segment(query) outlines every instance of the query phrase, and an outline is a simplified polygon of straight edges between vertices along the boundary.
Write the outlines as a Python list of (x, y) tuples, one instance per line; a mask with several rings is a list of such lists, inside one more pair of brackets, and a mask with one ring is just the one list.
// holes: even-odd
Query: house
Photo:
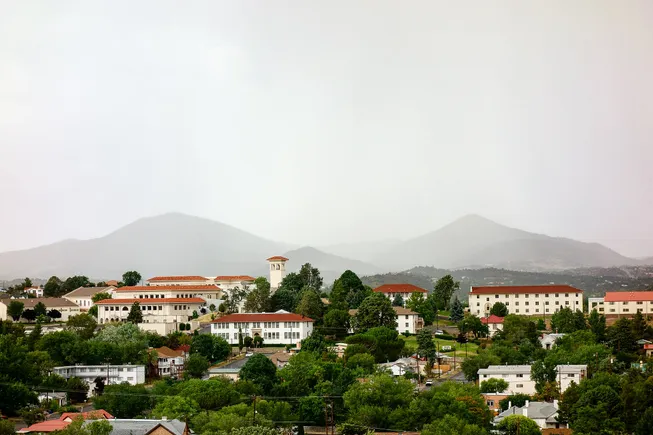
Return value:
[[(398, 333), (402, 333), (417, 334), (424, 326), (424, 322), (418, 313), (406, 308), (393, 306), (393, 308), (397, 315), (397, 324), (396, 329)], [(358, 311), (357, 309), (349, 310), (350, 316), (355, 316)], [(352, 333), (354, 332), (352, 327), (349, 332)]]
[(214, 284), (219, 286), (222, 290), (228, 291), (232, 290), (236, 288), (242, 289), (246, 289), (253, 285), (254, 285), (255, 278), (247, 275), (236, 275), (234, 276), (215, 276), (212, 280)]
[(196, 276), (156, 276), (151, 278), (147, 280), (148, 286), (164, 286), (168, 287), (173, 286), (200, 286), (205, 285), (209, 283), (209, 279), (203, 276), (194, 275)]
[(70, 422), (59, 420), (46, 420), (48, 421), (43, 421), (17, 431), (17, 433), (33, 433), (37, 434), (46, 433), (50, 433), (62, 430), (66, 428), (70, 423)]
[(145, 383), (145, 366), (141, 365), (85, 365), (61, 366), (53, 368), (53, 373), (63, 377), (65, 379), (77, 377), (85, 381), (89, 386), (89, 392), (92, 394), (96, 386), (95, 381), (98, 378), (103, 378), (105, 385), (125, 383), (132, 385), (136, 385)]
[(340, 342), (341, 343), (335, 343), (335, 345), (330, 348), (329, 351), (334, 353), (336, 354), (338, 358), (340, 358), (344, 357), (344, 354), (349, 344)]
[(543, 316), (557, 312), (562, 308), (569, 308), (573, 311), (578, 310), (583, 310), (583, 291), (567, 285), (532, 285), (530, 286), (489, 286), (471, 287), (468, 298), (470, 313), (480, 317), (487, 316), (495, 303), (500, 302), (506, 305), (510, 314), (516, 314), (536, 316)]
[[(614, 317), (631, 316), (638, 312), (644, 314), (653, 314), (653, 291), (626, 291), (622, 292), (606, 292), (602, 302), (597, 300), (590, 301), (590, 309), (597, 309), (598, 312), (604, 314), (607, 318)], [(592, 307), (592, 303), (596, 303), (596, 307)]]
[(276, 353), (269, 356), (269, 358), (275, 365), (278, 369), (280, 369), (284, 367), (289, 361), (292, 355), (286, 352), (282, 351)]
[(237, 313), (224, 316), (211, 322), (211, 333), (223, 338), (233, 344), (238, 342), (239, 330), (244, 337), (262, 337), (266, 344), (293, 344), (309, 336), (313, 330), (313, 319), (279, 309), (276, 313)]
[(494, 414), (494, 415), (498, 415), (501, 411), (500, 402), (505, 399), (509, 398), (509, 394), (503, 393), (481, 393), (487, 406)]
[(40, 422), (32, 425), (17, 432), (18, 433), (49, 433), (65, 429), (70, 423), (79, 418), (86, 420), (111, 419), (115, 418), (105, 410), (96, 410), (82, 413), (63, 413), (59, 419)]
[(549, 334), (544, 334), (540, 337), (538, 339), (540, 343), (544, 349), (549, 350), (553, 347), (554, 347), (557, 340), (558, 339), (565, 336), (565, 334), (563, 333), (553, 333)]
[(383, 363), (379, 364), (379, 368), (385, 369), (389, 371), (392, 376), (403, 376), (407, 373), (413, 373), (417, 370), (416, 359), (415, 362), (409, 361), (408, 363), (400, 361), (391, 362), (387, 363)]
[(119, 283), (117, 280), (109, 280), (104, 283), (108, 286), (118, 287)]
[(422, 293), (426, 298), (428, 291), (424, 289), (414, 285), (410, 284), (385, 284), (380, 286), (373, 289), (373, 292), (381, 293), (388, 297), (391, 301), (399, 294), (403, 299), (404, 305), (413, 293)]
[(158, 359), (157, 360), (157, 372), (160, 377), (179, 377), (183, 372), (185, 361), (187, 357), (187, 353), (181, 350), (173, 350), (168, 347), (164, 346), (163, 347), (152, 349), (157, 352)]
[(96, 294), (103, 293), (113, 294), (117, 288), (113, 286), (108, 286), (104, 287), (80, 287), (62, 296), (66, 299), (78, 305), (81, 309), (81, 311), (86, 311), (94, 305), (92, 299)]
[(163, 297), (161, 298), (126, 298), (108, 299), (97, 302), (98, 310), (98, 320), (100, 324), (115, 322), (125, 322), (134, 303), (138, 302), (143, 315), (143, 322), (138, 324), (139, 328), (145, 331), (153, 331), (165, 336), (171, 332), (177, 331), (180, 323), (188, 323), (192, 318), (194, 312), (200, 313), (202, 306), (206, 305), (206, 301), (199, 297)]
[(644, 344), (643, 347), (647, 357), (649, 357), (653, 356), (653, 344)]
[(522, 415), (534, 421), (542, 429), (554, 429), (565, 428), (567, 427), (565, 423), (560, 423), (557, 421), (558, 411), (558, 401), (554, 399), (553, 403), (545, 402), (532, 402), (527, 400), (524, 406), (522, 407), (513, 406), (498, 415), (493, 422), (495, 425), (501, 422), (505, 418), (511, 415)]
[(152, 299), (170, 298), (201, 298), (205, 300), (208, 306), (212, 303), (220, 303), (222, 296), (222, 289), (214, 284), (203, 284), (201, 285), (189, 285), (167, 286), (162, 285), (154, 286), (127, 286), (119, 288), (115, 291), (114, 298)]
[(37, 298), (40, 298), (44, 296), (43, 288), (41, 287), (28, 287), (24, 289), (24, 292)]
[[(479, 383), (492, 378), (502, 379), (508, 383), (508, 389), (505, 391), (511, 394), (526, 394), (531, 395), (535, 394), (535, 382), (531, 377), (531, 365), (491, 365), (487, 368), (478, 369)], [(578, 384), (587, 376), (587, 365), (558, 365), (556, 368), (558, 382), (563, 392), (570, 386), (571, 382)]]
[[(164, 418), (160, 420), (140, 419), (114, 419), (108, 420), (113, 429), (109, 435), (188, 435), (192, 432), (188, 429), (188, 424), (177, 419), (169, 420)], [(85, 420), (84, 426), (91, 424), (92, 420)]]
[(224, 377), (231, 380), (235, 382), (239, 380), (239, 374), (241, 367), (222, 367), (218, 368), (214, 367), (210, 367), (208, 371), (208, 378), (220, 377)]
[(499, 316), (493, 315), (494, 314), (487, 316), (480, 319), (482, 324), (487, 325), (490, 337), (494, 336), (497, 332), (503, 330), (503, 326), (504, 318)]
[[(47, 312), (54, 310), (58, 311), (61, 315), (61, 317), (55, 320), (63, 322), (67, 321), (69, 317), (80, 314), (80, 307), (74, 303), (64, 298), (30, 298), (26, 299), (20, 299), (24, 306), (24, 310), (33, 309), (40, 302), (45, 305)], [(0, 299), (0, 320), (7, 320), (7, 309), (9, 305), (14, 299)]]
[(52, 391), (54, 392), (50, 392), (40, 393), (37, 398), (39, 403), (43, 403), (45, 401), (50, 402), (54, 399), (56, 401), (58, 406), (63, 407), (67, 402), (67, 394), (64, 392), (58, 392)]

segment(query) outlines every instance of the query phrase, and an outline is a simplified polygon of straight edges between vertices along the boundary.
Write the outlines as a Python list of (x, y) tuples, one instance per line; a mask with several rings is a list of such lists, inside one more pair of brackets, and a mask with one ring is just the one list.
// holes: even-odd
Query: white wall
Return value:
[(582, 293), (537, 293), (515, 294), (474, 294), (470, 292), (468, 298), (470, 313), (480, 317), (484, 316), (495, 303), (500, 302), (505, 303), (510, 314), (517, 314), (531, 316), (536, 316), (551, 315), (563, 308), (570, 308), (573, 312), (577, 309), (583, 310), (583, 298)]
[(211, 333), (223, 338), (228, 342), (234, 344), (238, 344), (238, 332), (240, 327), (243, 337), (260, 335), (263, 339), (263, 344), (293, 344), (308, 337), (313, 332), (313, 322), (304, 321), (286, 322), (281, 321), (277, 322), (259, 321), (261, 322), (233, 322), (225, 323), (217, 322), (211, 324)]

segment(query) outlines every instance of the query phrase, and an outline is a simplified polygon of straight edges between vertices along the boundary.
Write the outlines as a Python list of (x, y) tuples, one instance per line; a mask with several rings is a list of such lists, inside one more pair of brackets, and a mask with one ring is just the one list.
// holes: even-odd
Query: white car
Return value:
[(433, 380), (431, 379), (427, 379), (425, 382), (425, 386), (429, 387), (433, 385)]
[(433, 333), (436, 335), (444, 335), (444, 332), (441, 330), (437, 330)]
[(246, 352), (245, 357), (249, 357), (253, 356), (253, 352)]

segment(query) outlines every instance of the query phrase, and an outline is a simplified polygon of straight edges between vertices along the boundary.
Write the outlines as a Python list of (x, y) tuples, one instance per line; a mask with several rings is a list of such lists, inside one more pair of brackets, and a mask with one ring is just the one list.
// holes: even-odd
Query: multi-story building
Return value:
[(372, 290), (375, 292), (381, 293), (387, 296), (390, 300), (394, 300), (394, 298), (399, 294), (403, 299), (404, 305), (413, 293), (422, 293), (426, 298), (428, 291), (424, 289), (414, 285), (410, 284), (384, 284)]
[(223, 290), (228, 291), (232, 290), (236, 288), (242, 289), (246, 289), (254, 284), (255, 278), (247, 275), (236, 275), (234, 276), (217, 276), (211, 279), (212, 282)]
[(510, 314), (517, 314), (531, 316), (544, 316), (553, 314), (563, 308), (569, 308), (574, 311), (583, 309), (583, 291), (567, 285), (536, 285), (534, 286), (493, 286), (471, 287), (468, 300), (470, 313), (480, 317), (488, 316), (493, 305), (498, 302), (505, 304)]
[(589, 311), (596, 310), (607, 317), (626, 316), (631, 316), (638, 312), (645, 314), (653, 314), (653, 292), (649, 291), (626, 291), (622, 292), (606, 292), (603, 298), (588, 298)]
[(238, 336), (239, 330), (244, 337), (262, 337), (266, 344), (294, 344), (310, 335), (313, 330), (313, 319), (281, 310), (274, 313), (239, 313), (227, 315), (213, 321), (211, 325), (211, 333), (223, 338), (233, 344), (238, 343)]
[(489, 315), (491, 316), (483, 317), (480, 319), (483, 324), (488, 326), (488, 330), (490, 338), (500, 331), (503, 330), (503, 326), (504, 318), (499, 316), (493, 315)]
[(80, 287), (64, 295), (63, 298), (64, 298), (78, 305), (84, 313), (94, 305), (92, 298), (97, 294), (102, 293), (106, 293), (113, 295), (116, 289), (114, 286), (108, 286), (104, 287)]
[(203, 276), (199, 276), (156, 276), (147, 280), (148, 285), (153, 286), (192, 286), (205, 285), (209, 283), (209, 279)]
[(127, 383), (134, 385), (145, 383), (145, 366), (141, 365), (74, 365), (72, 366), (62, 366), (53, 368), (53, 373), (61, 376), (66, 379), (73, 377), (77, 377), (85, 381), (89, 386), (91, 394), (96, 386), (95, 380), (103, 377), (105, 385), (109, 385)]
[(124, 298), (108, 299), (97, 302), (98, 308), (98, 320), (100, 324), (126, 321), (132, 306), (134, 302), (138, 302), (143, 315), (143, 322), (137, 325), (145, 331), (153, 331), (163, 335), (178, 330), (179, 323), (186, 323), (190, 321), (195, 311), (199, 314), (202, 307), (206, 305), (206, 301), (198, 297), (171, 297), (167, 298)]
[(46, 313), (54, 310), (60, 313), (61, 317), (54, 319), (57, 321), (65, 322), (72, 316), (80, 314), (80, 307), (75, 303), (63, 298), (30, 298), (26, 299), (0, 299), (0, 320), (8, 320), (7, 308), (12, 301), (17, 301), (23, 303), (23, 310), (32, 309), (39, 303), (43, 303), (46, 308)]
[(182, 375), (185, 362), (187, 355), (183, 350), (174, 350), (164, 346), (162, 347), (153, 349), (157, 352), (157, 372), (160, 377), (178, 377)]
[(285, 276), (286, 276), (286, 262), (290, 260), (286, 257), (280, 256), (274, 256), (267, 259), (270, 266), (270, 284), (273, 291), (277, 289)]
[(172, 298), (201, 298), (206, 301), (207, 305), (220, 303), (222, 296), (222, 289), (214, 284), (205, 284), (197, 285), (183, 285), (165, 286), (161, 285), (153, 286), (139, 286), (123, 287), (116, 290), (113, 296), (115, 298), (151, 299)]
[(44, 295), (44, 291), (42, 287), (29, 287), (24, 289), (24, 292), (34, 296), (34, 297), (39, 298), (43, 297)]
[[(419, 314), (409, 309), (401, 307), (393, 307), (397, 315), (396, 329), (398, 333), (404, 333), (417, 334), (424, 326), (424, 321), (419, 315)], [(358, 311), (357, 309), (353, 309), (348, 311), (351, 317), (356, 315)], [(351, 328), (350, 333), (355, 332)]]
[[(506, 392), (513, 394), (525, 394), (532, 395), (536, 393), (535, 382), (531, 377), (531, 365), (490, 365), (488, 368), (478, 369), (479, 383), (492, 378), (502, 379), (507, 382), (509, 386)], [(587, 376), (587, 365), (558, 365), (556, 368), (558, 382), (563, 392), (569, 387), (572, 381), (578, 384)]]

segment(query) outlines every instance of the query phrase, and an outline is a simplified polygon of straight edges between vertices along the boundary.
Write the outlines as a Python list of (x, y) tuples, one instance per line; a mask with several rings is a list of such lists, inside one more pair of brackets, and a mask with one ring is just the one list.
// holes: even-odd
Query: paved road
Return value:
[(249, 358), (250, 357), (246, 357), (228, 364), (221, 367), (222, 368), (230, 368), (228, 369), (237, 368), (242, 368)]

